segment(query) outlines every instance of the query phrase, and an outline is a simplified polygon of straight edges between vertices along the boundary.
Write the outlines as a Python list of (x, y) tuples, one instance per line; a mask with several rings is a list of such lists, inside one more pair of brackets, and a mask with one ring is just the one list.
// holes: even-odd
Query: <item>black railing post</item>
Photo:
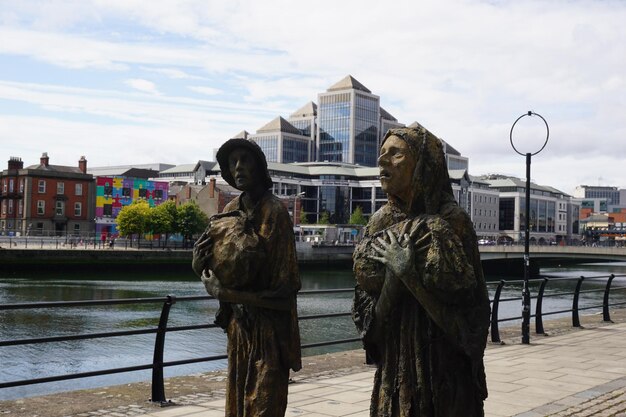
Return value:
[(155, 340), (155, 344), (153, 360), (152, 379), (152, 391), (151, 402), (157, 402), (163, 405), (169, 404), (165, 396), (163, 370), (163, 353), (168, 319), (171, 306), (176, 303), (176, 297), (172, 295), (168, 295), (164, 304), (163, 305), (158, 327)]
[(491, 319), (491, 327), (490, 331), (491, 335), (491, 341), (494, 343), (501, 343), (499, 332), (498, 323), (498, 310), (500, 297), (502, 289), (506, 281), (501, 280), (497, 287), (495, 292), (492, 306)]
[(608, 279), (605, 289), (603, 301), (603, 321), (608, 322), (612, 322), (611, 317), (610, 319), (609, 304), (609, 298), (611, 286), (612, 282), (615, 277), (615, 274), (611, 274)]
[(582, 283), (584, 279), (584, 276), (582, 276), (578, 279), (574, 295), (572, 309), (572, 323), (573, 327), (581, 327), (579, 316), (579, 309), (578, 311), (579, 303), (579, 296)]
[(539, 289), (536, 303), (535, 324), (537, 334), (543, 334), (545, 333), (543, 325), (542, 314), (542, 304), (545, 287), (549, 279), (545, 277), (541, 284)]

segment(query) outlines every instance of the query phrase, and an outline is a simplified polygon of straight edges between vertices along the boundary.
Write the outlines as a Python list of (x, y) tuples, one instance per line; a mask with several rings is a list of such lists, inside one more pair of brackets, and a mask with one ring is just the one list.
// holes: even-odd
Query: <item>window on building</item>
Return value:
[(515, 212), (515, 198), (504, 198), (500, 199), (499, 208), (499, 230), (514, 230)]
[(73, 229), (75, 234), (79, 234), (80, 232), (80, 224), (74, 224), (74, 228)]
[(3, 182), (3, 193), (6, 193), (7, 191), (7, 179), (4, 179)]
[(22, 200), (18, 200), (18, 215), (22, 215), (23, 213), (23, 202)]
[(57, 201), (55, 205), (55, 214), (58, 216), (62, 216), (64, 215), (64, 211), (65, 203), (62, 201)]
[(112, 216), (112, 204), (104, 204), (103, 209), (103, 215), (106, 216)]
[(57, 194), (61, 195), (64, 194), (64, 182), (57, 182)]
[(37, 214), (40, 215), (45, 215), (45, 201), (43, 200), (38, 200), (37, 203)]
[(14, 202), (11, 198), (9, 201), (8, 199), (8, 214), (13, 214)]
[(83, 194), (83, 185), (79, 183), (77, 184), (75, 184), (75, 195), (78, 196), (82, 196)]
[(6, 200), (3, 200), (2, 203), (2, 214), (5, 215), (6, 213)]
[(122, 190), (122, 196), (125, 198), (130, 198), (131, 196), (131, 188), (129, 187), (124, 187)]
[(82, 215), (82, 203), (78, 202), (77, 201), (74, 205), (74, 216), (78, 217)]
[(9, 182), (9, 192), (12, 193), (14, 192), (14, 179), (10, 179)]
[(103, 189), (105, 197), (106, 196), (112, 196), (113, 188), (107, 181), (107, 184), (106, 182)]
[(154, 198), (157, 200), (162, 200), (163, 198), (163, 190), (162, 190), (159, 189), (154, 191)]
[(24, 192), (24, 179), (20, 179), (19, 186), (19, 192), (22, 193)]
[(46, 181), (44, 180), (39, 180), (38, 183), (38, 192), (41, 193), (45, 193), (46, 191)]
[(138, 190), (138, 194), (139, 198), (141, 198), (145, 199), (147, 196), (147, 189), (143, 189), (143, 188)]

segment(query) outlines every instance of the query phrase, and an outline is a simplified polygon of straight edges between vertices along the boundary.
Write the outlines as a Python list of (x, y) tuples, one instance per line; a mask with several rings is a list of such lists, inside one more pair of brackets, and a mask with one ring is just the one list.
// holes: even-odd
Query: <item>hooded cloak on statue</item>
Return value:
[[(457, 416), (472, 417), (484, 415), (483, 402), (487, 395), (483, 358), (489, 323), (490, 307), (473, 225), (467, 213), (457, 205), (452, 192), (441, 141), (423, 127), (390, 129), (383, 140), (395, 135), (406, 142), (417, 163), (411, 180), (411, 198), (408, 207), (400, 205), (395, 195), (389, 195), (387, 204), (373, 214), (366, 228), (364, 239), (354, 251), (354, 268), (356, 282), (353, 310), (353, 319), (360, 333), (369, 358), (377, 365), (370, 412), (371, 417), (442, 417)], [(431, 243), (426, 251), (415, 254), (415, 269), (403, 280), (405, 289), (394, 302), (390, 317), (375, 317), (375, 309), (386, 272), (384, 265), (369, 258), (374, 252), (371, 245), (380, 237), (385, 238), (387, 229), (399, 233), (407, 228), (415, 242), (428, 234)], [(377, 320), (385, 323), (385, 340), (374, 340), (372, 326)]]

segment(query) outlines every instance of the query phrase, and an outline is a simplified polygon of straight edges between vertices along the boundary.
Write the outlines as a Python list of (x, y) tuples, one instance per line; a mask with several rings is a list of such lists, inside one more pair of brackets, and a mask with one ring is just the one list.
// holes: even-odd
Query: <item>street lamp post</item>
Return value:
[[(548, 142), (549, 134), (549, 128), (545, 119), (540, 115), (529, 110), (528, 112), (517, 118), (511, 127), (510, 136), (510, 142), (515, 152), (525, 157), (526, 161), (525, 217), (525, 240), (524, 263), (524, 275), (522, 293), (522, 344), (529, 344), (530, 340), (529, 332), (530, 318), (530, 310), (531, 306), (530, 301), (529, 278), (530, 274), (530, 258), (529, 251), (530, 229), (530, 180), (531, 176), (530, 172), (531, 161), (531, 157), (537, 154), (543, 150)], [(537, 116), (544, 122), (546, 129), (546, 137), (544, 142), (540, 149), (533, 153), (528, 152), (524, 153), (520, 152), (515, 146), (513, 142), (513, 130), (518, 121), (526, 116)]]

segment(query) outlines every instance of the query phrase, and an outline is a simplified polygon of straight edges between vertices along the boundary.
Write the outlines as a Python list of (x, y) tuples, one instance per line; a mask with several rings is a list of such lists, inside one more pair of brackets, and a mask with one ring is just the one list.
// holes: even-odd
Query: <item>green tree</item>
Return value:
[(367, 224), (367, 220), (363, 214), (363, 212), (361, 206), (357, 206), (354, 211), (351, 215), (349, 219), (349, 224), (358, 225), (365, 225)]
[(177, 231), (182, 234), (185, 241), (192, 239), (194, 235), (203, 232), (206, 228), (208, 224), (208, 217), (199, 207), (194, 201), (190, 201), (190, 202), (183, 204), (177, 208), (178, 214)]
[(129, 236), (131, 239), (131, 247), (132, 245), (132, 237), (136, 234), (139, 240), (142, 234), (149, 230), (151, 219), (151, 210), (148, 202), (142, 200), (135, 201), (131, 204), (123, 207), (116, 218), (118, 230), (122, 236)]
[(169, 234), (177, 232), (178, 214), (177, 207), (175, 201), (169, 200), (151, 209), (150, 223), (152, 233), (165, 234), (166, 237), (165, 242), (166, 247), (169, 235)]
[(330, 213), (327, 211), (323, 211), (317, 223), (320, 224), (330, 224)]
[(309, 223), (308, 219), (307, 214), (305, 211), (301, 210), (300, 212), (299, 221), (300, 219), (300, 224), (307, 224)]

